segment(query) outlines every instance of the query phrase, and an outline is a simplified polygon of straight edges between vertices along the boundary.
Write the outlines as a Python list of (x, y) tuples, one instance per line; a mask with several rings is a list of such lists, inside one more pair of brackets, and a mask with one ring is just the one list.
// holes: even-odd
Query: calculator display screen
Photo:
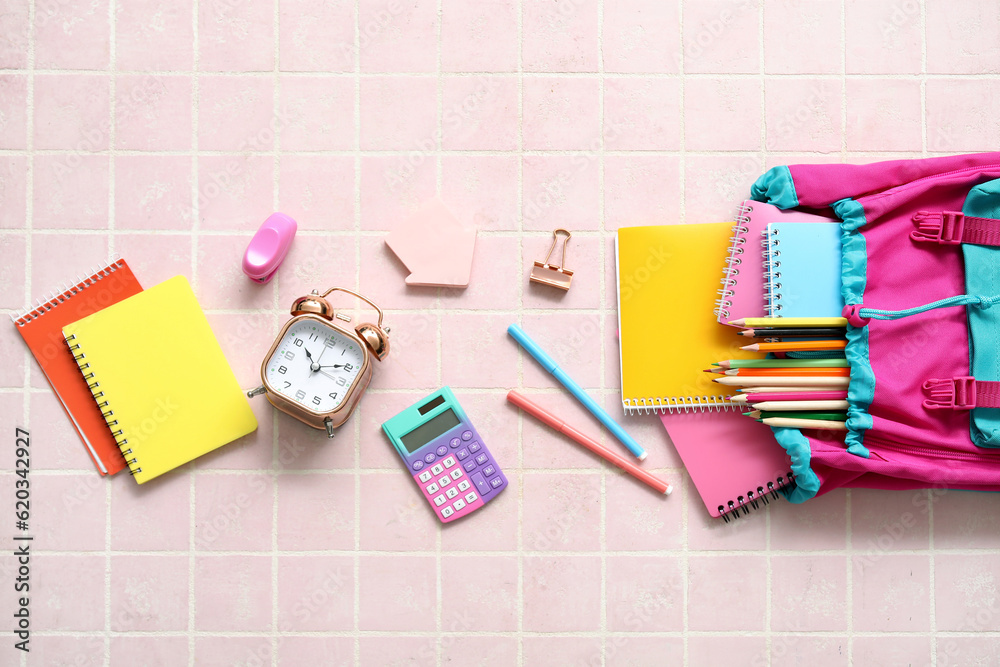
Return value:
[(404, 435), (400, 439), (407, 451), (411, 454), (427, 443), (461, 423), (460, 420), (452, 409), (448, 409), (425, 423)]

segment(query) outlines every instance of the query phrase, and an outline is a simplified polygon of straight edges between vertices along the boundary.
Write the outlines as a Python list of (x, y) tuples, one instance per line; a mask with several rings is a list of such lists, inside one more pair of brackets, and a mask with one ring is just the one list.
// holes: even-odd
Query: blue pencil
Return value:
[(640, 460), (644, 460), (647, 454), (643, 447), (637, 442), (593, 399), (571, 378), (561, 369), (549, 355), (545, 352), (516, 324), (511, 324), (508, 328), (509, 335), (551, 374), (607, 428), (614, 436), (628, 448), (630, 452)]

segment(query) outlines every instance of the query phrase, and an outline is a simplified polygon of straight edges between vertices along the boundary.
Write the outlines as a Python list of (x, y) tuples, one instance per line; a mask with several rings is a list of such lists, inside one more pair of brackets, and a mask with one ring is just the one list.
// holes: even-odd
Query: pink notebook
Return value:
[(766, 293), (761, 241), (768, 223), (781, 222), (829, 222), (836, 219), (792, 209), (784, 210), (762, 202), (747, 200), (741, 204), (733, 231), (732, 241), (723, 271), (722, 285), (716, 304), (715, 312), (718, 322), (725, 324), (730, 320), (747, 317), (766, 317)]
[(722, 517), (728, 522), (762, 507), (780, 497), (779, 490), (793, 483), (790, 460), (782, 447), (778, 444), (769, 428), (735, 412), (724, 411), (661, 414), (661, 420), (710, 514), (714, 517)]

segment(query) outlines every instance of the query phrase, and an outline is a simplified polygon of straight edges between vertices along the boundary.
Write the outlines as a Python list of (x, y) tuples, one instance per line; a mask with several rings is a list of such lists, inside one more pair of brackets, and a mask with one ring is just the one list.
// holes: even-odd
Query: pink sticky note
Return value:
[(409, 218), (395, 227), (384, 240), (411, 273), (405, 280), (407, 285), (430, 286), (467, 287), (470, 279), (477, 230), (465, 228), (437, 197), (425, 203)]

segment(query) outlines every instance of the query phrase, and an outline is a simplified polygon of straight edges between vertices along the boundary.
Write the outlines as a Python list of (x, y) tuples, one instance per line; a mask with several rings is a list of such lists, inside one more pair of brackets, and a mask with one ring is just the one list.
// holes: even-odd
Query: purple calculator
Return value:
[(444, 387), (385, 422), (382, 427), (406, 465), (422, 493), (442, 522), (450, 522), (475, 511), (497, 496), (507, 485), (507, 480), (480, 436), (448, 387)]

